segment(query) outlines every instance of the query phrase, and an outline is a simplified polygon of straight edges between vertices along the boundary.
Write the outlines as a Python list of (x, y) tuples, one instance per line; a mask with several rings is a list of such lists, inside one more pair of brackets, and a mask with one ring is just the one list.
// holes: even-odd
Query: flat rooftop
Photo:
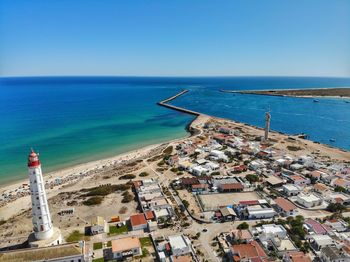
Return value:
[(23, 262), (28, 261), (47, 260), (73, 256), (83, 255), (82, 250), (77, 243), (72, 243), (70, 244), (60, 245), (41, 248), (32, 248), (16, 250), (3, 252), (0, 252), (0, 262), (10, 262), (19, 261)]

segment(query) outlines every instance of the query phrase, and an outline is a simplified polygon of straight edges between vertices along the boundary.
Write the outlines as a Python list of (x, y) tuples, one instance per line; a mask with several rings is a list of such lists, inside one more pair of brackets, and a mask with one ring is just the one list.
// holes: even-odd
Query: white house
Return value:
[(285, 228), (281, 225), (270, 224), (266, 224), (256, 228), (256, 233), (260, 234), (259, 235), (259, 239), (262, 241), (270, 240), (276, 237), (280, 238), (278, 239), (283, 239), (287, 237), (287, 232)]
[(308, 194), (300, 193), (297, 197), (297, 202), (305, 207), (309, 208), (311, 207), (315, 207), (321, 205), (323, 201), (322, 199), (313, 194)]
[(249, 219), (260, 219), (271, 218), (278, 214), (273, 210), (275, 209), (265, 207), (260, 205), (252, 205), (254, 206), (249, 206), (246, 208), (247, 214)]
[(298, 186), (291, 184), (287, 184), (282, 186), (283, 192), (285, 195), (290, 196), (294, 196), (298, 195), (301, 191), (301, 190)]
[(276, 208), (276, 209), (280, 215), (287, 217), (290, 216), (295, 216), (297, 213), (297, 208), (293, 203), (288, 200), (281, 197), (279, 197), (274, 200)]
[(189, 239), (185, 236), (181, 235), (172, 235), (174, 236), (169, 236), (168, 238), (171, 249), (174, 256), (178, 256), (187, 254), (191, 253), (191, 243)]
[(96, 216), (91, 219), (91, 234), (93, 235), (103, 233), (107, 233), (109, 232), (109, 228), (108, 224), (104, 219), (104, 218), (100, 216)]
[(208, 169), (202, 166), (198, 165), (194, 166), (191, 169), (192, 172), (191, 173), (196, 176), (200, 176), (208, 173), (209, 171)]
[(217, 150), (213, 150), (210, 152), (210, 156), (211, 156), (215, 159), (219, 160), (223, 160), (224, 162), (228, 162), (228, 158), (225, 154), (224, 152)]

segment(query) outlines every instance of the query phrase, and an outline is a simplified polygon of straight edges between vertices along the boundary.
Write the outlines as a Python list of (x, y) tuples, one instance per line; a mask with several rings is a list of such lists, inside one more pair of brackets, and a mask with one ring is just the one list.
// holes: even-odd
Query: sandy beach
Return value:
[[(58, 194), (64, 186), (66, 188), (88, 178), (91, 182), (84, 186), (91, 187), (96, 185), (94, 180), (91, 179), (106, 169), (119, 168), (137, 160), (149, 158), (160, 153), (167, 145), (185, 140), (192, 136), (182, 138), (169, 141), (165, 143), (155, 144), (108, 158), (89, 162), (49, 173), (43, 174), (46, 185), (46, 191), (49, 198)], [(4, 185), (0, 185), (0, 196), (2, 196), (0, 203), (0, 220), (6, 220), (25, 210), (30, 207), (30, 199), (28, 182), (27, 178), (16, 182)], [(199, 115), (190, 125), (190, 127), (194, 128), (206, 122), (209, 117), (204, 115)], [(10, 195), (13, 196), (6, 201), (2, 200), (5, 195)]]

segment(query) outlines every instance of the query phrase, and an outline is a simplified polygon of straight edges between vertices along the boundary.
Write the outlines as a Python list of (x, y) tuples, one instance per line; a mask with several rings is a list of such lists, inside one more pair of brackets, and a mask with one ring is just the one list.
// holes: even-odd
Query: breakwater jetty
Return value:
[(183, 108), (168, 104), (168, 102), (172, 101), (173, 100), (182, 95), (183, 95), (190, 91), (188, 90), (184, 90), (175, 95), (161, 101), (157, 103), (158, 105), (163, 106), (170, 109), (177, 110), (177, 111), (189, 114), (196, 116), (202, 115), (201, 114), (201, 113), (191, 110)]

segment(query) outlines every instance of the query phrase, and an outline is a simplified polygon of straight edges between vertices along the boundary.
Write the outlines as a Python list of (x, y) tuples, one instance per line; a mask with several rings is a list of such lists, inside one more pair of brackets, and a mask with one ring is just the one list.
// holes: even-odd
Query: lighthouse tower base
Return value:
[(29, 246), (32, 247), (44, 247), (62, 244), (62, 237), (61, 232), (58, 228), (54, 227), (53, 228), (53, 233), (51, 237), (47, 239), (41, 240), (36, 239), (34, 233), (31, 233), (28, 239)]

